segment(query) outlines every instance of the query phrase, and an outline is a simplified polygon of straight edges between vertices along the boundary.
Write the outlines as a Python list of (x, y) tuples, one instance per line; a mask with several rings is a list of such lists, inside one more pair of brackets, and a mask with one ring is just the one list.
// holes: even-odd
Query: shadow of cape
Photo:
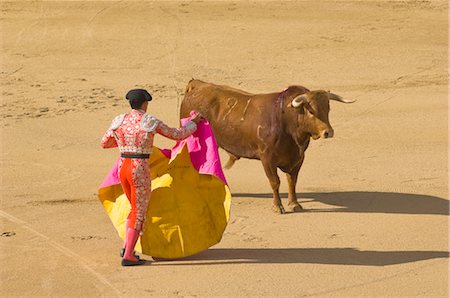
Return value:
[[(344, 265), (365, 266), (384, 266), (401, 264), (426, 260), (441, 258), (449, 258), (449, 252), (439, 251), (362, 251), (352, 248), (283, 248), (279, 249), (273, 248), (231, 248), (229, 249), (210, 249), (193, 256), (176, 260), (164, 260), (160, 259), (154, 264), (169, 265), (190, 265), (233, 264), (257, 263), (270, 264), (276, 263), (281, 264), (293, 264), (297, 263), (312, 264)], [(158, 261), (166, 261), (161, 263)]]
[[(352, 191), (348, 192), (313, 192), (301, 193), (297, 195), (300, 203), (310, 200), (323, 203), (328, 205), (337, 206), (332, 208), (320, 209), (309, 209), (305, 208), (305, 211), (312, 212), (339, 212), (374, 213), (414, 214), (449, 215), (449, 201), (443, 198), (427, 195), (386, 192), (375, 192)], [(267, 193), (256, 194), (248, 193), (234, 193), (232, 197), (255, 198), (272, 198), (272, 193)], [(280, 193), (281, 198), (287, 198), (287, 193)]]

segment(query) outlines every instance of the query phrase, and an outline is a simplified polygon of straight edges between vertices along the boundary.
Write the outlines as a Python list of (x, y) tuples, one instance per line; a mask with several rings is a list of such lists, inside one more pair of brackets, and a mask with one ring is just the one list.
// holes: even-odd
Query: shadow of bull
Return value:
[[(336, 207), (317, 209), (309, 209), (304, 206), (306, 212), (344, 212), (369, 213), (415, 214), (442, 215), (449, 215), (449, 200), (438, 197), (427, 195), (389, 192), (375, 192), (351, 191), (349, 192), (314, 192), (300, 193), (297, 195), (300, 203), (304, 203), (308, 201), (317, 202)], [(263, 198), (272, 199), (272, 193), (261, 193), (257, 194), (251, 193), (234, 193), (232, 197), (253, 198)], [(287, 198), (287, 193), (280, 193), (281, 198)]]
[[(199, 265), (261, 263), (294, 263), (340, 265), (369, 266), (386, 266), (442, 258), (449, 258), (449, 251), (383, 251), (361, 250), (353, 248), (222, 248), (216, 249), (212, 248), (190, 257), (176, 260), (160, 260), (153, 265)], [(353, 191), (351, 192), (318, 192), (302, 193), (298, 195), (300, 203), (307, 201), (320, 202), (333, 207), (322, 209), (306, 209), (305, 212), (349, 212), (403, 214), (448, 215), (449, 211), (449, 200), (429, 195), (383, 192), (371, 192)], [(234, 193), (233, 197), (272, 199), (272, 193), (261, 193), (257, 194), (247, 193)], [(281, 198), (287, 198), (287, 193), (281, 193)]]

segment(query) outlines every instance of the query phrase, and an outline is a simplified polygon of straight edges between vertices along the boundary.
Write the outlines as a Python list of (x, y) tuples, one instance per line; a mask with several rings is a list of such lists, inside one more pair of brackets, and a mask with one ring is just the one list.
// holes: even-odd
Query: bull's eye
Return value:
[(309, 105), (305, 105), (305, 107), (307, 111), (307, 115), (310, 117), (314, 117), (316, 113), (315, 112), (311, 106)]

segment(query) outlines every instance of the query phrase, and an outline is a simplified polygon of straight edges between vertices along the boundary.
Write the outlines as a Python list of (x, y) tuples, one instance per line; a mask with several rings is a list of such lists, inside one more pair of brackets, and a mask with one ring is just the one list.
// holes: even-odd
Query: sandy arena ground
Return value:
[[(333, 297), (390, 296), (447, 297), (449, 275), (447, 150), (448, 40), (447, 1), (412, 1), (403, 1), (191, 2), (71, 2), (1, 1), (1, 120), (0, 296), (245, 296), (328, 296)], [(259, 161), (242, 160), (226, 173), (233, 195), (231, 219), (221, 243), (199, 255), (180, 261), (152, 262), (140, 268), (121, 268), (118, 253), (121, 242), (96, 196), (97, 189), (118, 154), (116, 150), (102, 150), (98, 142), (114, 116), (129, 109), (123, 95), (133, 87), (147, 88), (154, 96), (149, 112), (173, 126), (178, 124), (178, 109), (186, 84), (192, 77), (257, 93), (281, 91), (290, 84), (300, 84), (312, 89), (326, 89), (358, 102), (350, 105), (333, 102), (330, 118), (335, 131), (335, 138), (314, 141), (308, 150), (297, 188), (305, 212), (278, 215), (271, 212), (271, 189)], [(163, 149), (175, 143), (158, 136), (155, 144)], [(283, 199), (287, 192), (285, 176), (281, 174)]]

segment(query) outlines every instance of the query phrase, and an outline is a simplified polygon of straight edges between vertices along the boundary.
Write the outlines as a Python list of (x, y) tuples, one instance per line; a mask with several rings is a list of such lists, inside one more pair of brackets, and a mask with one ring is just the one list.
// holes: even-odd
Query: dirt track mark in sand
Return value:
[(247, 222), (249, 217), (247, 216), (239, 215), (230, 221), (229, 225), (230, 227), (226, 230), (224, 234), (227, 235), (234, 236), (238, 238), (242, 241), (246, 242), (255, 243), (253, 242), (265, 243), (268, 241), (258, 235), (254, 234), (248, 231), (247, 231), (249, 227)]
[(22, 67), (20, 67), (10, 72), (9, 73), (4, 71), (0, 72), (0, 74), (5, 74), (3, 75), (9, 76), (14, 74), (18, 72), (24, 68)]
[(369, 284), (373, 284), (382, 282), (403, 276), (409, 274), (417, 274), (416, 272), (424, 268), (435, 266), (436, 263), (441, 262), (438, 260), (436, 260), (421, 266), (412, 269), (399, 271), (396, 273), (385, 276), (384, 277), (376, 278), (366, 282), (356, 283), (330, 289), (320, 291), (313, 293), (307, 294), (302, 297), (309, 297), (318, 296), (329, 295), (334, 292), (335, 294), (331, 296), (338, 296), (336, 293), (351, 289), (357, 288), (369, 285)]
[[(81, 88), (88, 81), (84, 78), (75, 78), (69, 81), (76, 81), (79, 89), (75, 90), (68, 89), (67, 84), (73, 83), (65, 80), (60, 80), (56, 82), (38, 82), (40, 81), (27, 82), (24, 78), (13, 76), (4, 76), (2, 86), (5, 91), (3, 91), (3, 103), (0, 107), (0, 112), (3, 116), (0, 126), (4, 126), (7, 119), (40, 118), (48, 118), (53, 117), (71, 112), (84, 110), (93, 111), (107, 108), (118, 105), (118, 101), (122, 100), (123, 96), (116, 93), (113, 89), (101, 87), (89, 88)], [(8, 85), (22, 86), (22, 88), (7, 89)], [(23, 90), (19, 92), (16, 90)]]
[(11, 237), (16, 235), (17, 234), (13, 231), (7, 231), (9, 232), (4, 232), (0, 234), (0, 237)]
[(32, 228), (25, 222), (1, 210), (0, 211), (0, 217), (8, 220), (38, 236), (42, 238), (45, 242), (56, 250), (63, 254), (67, 257), (72, 259), (76, 262), (83, 268), (98, 279), (100, 283), (101, 283), (109, 289), (114, 292), (115, 295), (118, 295), (122, 292), (118, 289), (111, 283), (102, 275), (96, 271), (91, 267), (92, 261), (88, 261), (76, 253), (60, 244), (51, 239), (47, 236), (37, 231)]
[[(65, 89), (67, 81), (61, 80), (54, 84), (50, 84), (43, 82), (35, 82), (24, 87), (26, 91), (19, 94), (14, 93), (14, 91), (3, 91), (4, 102), (0, 106), (0, 126), (8, 126), (10, 120), (17, 120), (29, 118), (51, 118), (73, 112), (82, 111), (90, 111), (90, 112), (107, 109), (113, 106), (117, 106), (123, 103), (125, 96), (110, 88), (102, 87), (81, 88), (74, 90), (69, 90)], [(180, 96), (185, 89), (179, 88), (174, 91), (172, 87), (161, 84), (145, 84), (143, 85), (135, 85), (134, 88), (144, 88), (148, 90), (156, 97), (165, 97), (170, 92), (175, 92)], [(86, 78), (75, 78), (69, 81), (77, 81), (80, 88), (83, 84), (88, 84)], [(45, 94), (46, 99), (41, 101), (40, 94)], [(13, 84), (18, 79), (13, 77), (10, 79)], [(46, 102), (45, 106), (40, 102)]]
[(96, 12), (97, 13), (93, 16), (91, 18), (88, 23), (88, 26), (90, 26), (93, 22), (99, 16), (104, 12), (107, 10), (111, 9), (114, 6), (124, 1), (122, 0), (118, 1), (117, 1), (110, 4), (106, 7), (103, 8)]
[(391, 9), (389, 10), (398, 11), (403, 10), (405, 11), (417, 9), (422, 9), (435, 10), (444, 9), (448, 6), (445, 5), (445, 1), (439, 2), (441, 1), (429, 1), (426, 0), (422, 1), (400, 1), (384, 2), (384, 1), (375, 5), (381, 8), (385, 8), (389, 7)]
[[(28, 187), (56, 186), (54, 185), (61, 186), (61, 184), (70, 183), (82, 177), (82, 173), (73, 169), (69, 168), (65, 165), (61, 164), (48, 164), (33, 162), (23, 162), (12, 160), (0, 160), (0, 168), (5, 169), (4, 172), (3, 183), (0, 187), (0, 189), (17, 191), (21, 194), (23, 187), (14, 183), (9, 183), (18, 177), (28, 182)], [(43, 175), (36, 177), (29, 172), (21, 170), (28, 167), (32, 167), (40, 172)], [(53, 173), (59, 172), (58, 179), (47, 180), (43, 178), (49, 173)]]
[(36, 200), (27, 202), (27, 204), (34, 206), (51, 205), (56, 205), (73, 204), (88, 203), (92, 201), (93, 200), (77, 199), (62, 199), (58, 200), (46, 200), (42, 201)]
[(79, 241), (96, 240), (103, 240), (107, 239), (106, 237), (98, 236), (86, 235), (88, 236), (71, 236), (71, 239), (75, 241)]
[(404, 74), (388, 81), (381, 81), (368, 84), (350, 85), (345, 86), (346, 89), (352, 91), (359, 91), (363, 93), (351, 99), (357, 99), (361, 98), (368, 93), (378, 91), (391, 91), (400, 90), (404, 88), (432, 86), (442, 86), (447, 84), (448, 75), (444, 74), (430, 73), (425, 72), (431, 70), (436, 67), (431, 65), (431, 67), (413, 72)]

